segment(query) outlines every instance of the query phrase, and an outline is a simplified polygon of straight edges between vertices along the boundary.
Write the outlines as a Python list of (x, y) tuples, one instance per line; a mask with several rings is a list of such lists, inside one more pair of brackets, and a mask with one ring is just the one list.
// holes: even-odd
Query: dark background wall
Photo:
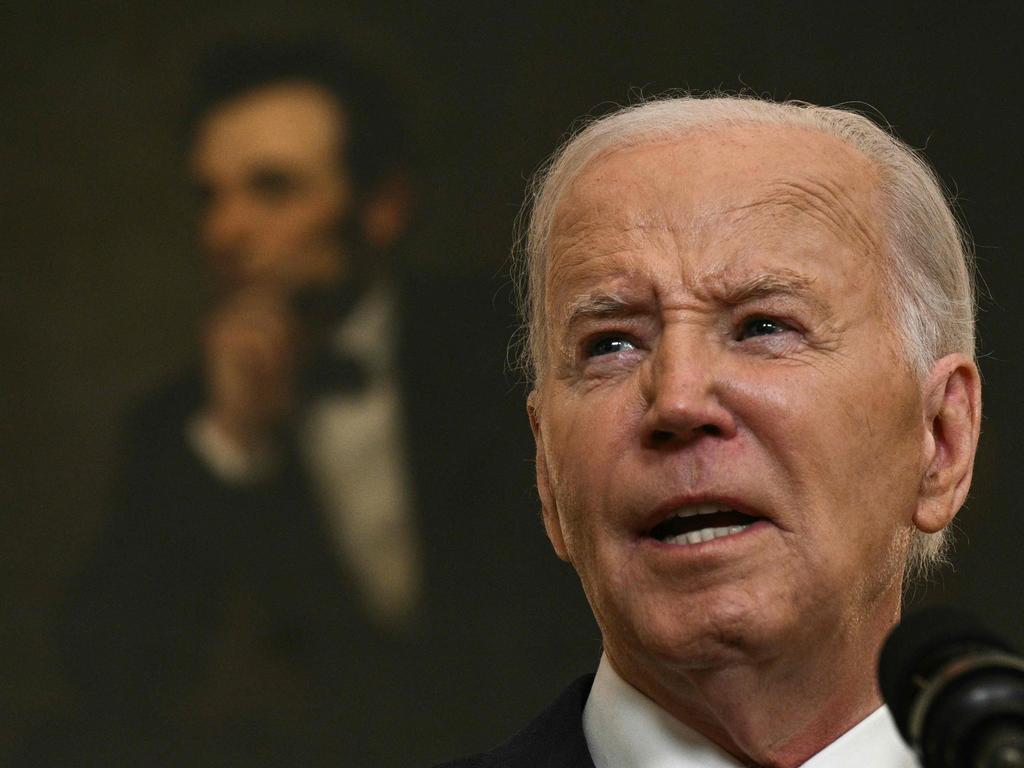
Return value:
[(249, 0), (241, 2), (23, 4), (5, 12), (0, 31), (4, 78), (2, 137), (3, 217), (0, 390), (4, 407), (0, 433), (0, 757), (16, 742), (20, 729), (66, 697), (49, 631), (62, 593), (97, 534), (119, 415), (134, 396), (189, 355), (206, 293), (190, 229), (191, 203), (182, 168), (180, 121), (191, 68), (200, 52), (226, 35), (318, 32), (333, 35), (392, 79), (419, 135), (424, 162), (423, 213), (410, 250), (425, 269), (501, 273), (525, 178), (554, 146), (574, 118), (604, 105), (671, 88), (739, 90), (830, 104), (854, 102), (876, 108), (910, 144), (924, 149), (955, 193), (975, 239), (983, 286), (980, 330), (986, 413), (974, 492), (960, 518), (955, 564), (924, 590), (918, 599), (947, 599), (973, 607), (1024, 645), (1019, 558), (1024, 519), (1018, 511), (1024, 418), (1017, 403), (1024, 373), (1021, 357), (1023, 269), (1019, 262), (1022, 161), (1018, 39), (1024, 17), (1019, 2), (951, 5), (900, 2), (874, 10), (861, 3), (614, 2), (420, 3), (380, 0), (343, 3)]

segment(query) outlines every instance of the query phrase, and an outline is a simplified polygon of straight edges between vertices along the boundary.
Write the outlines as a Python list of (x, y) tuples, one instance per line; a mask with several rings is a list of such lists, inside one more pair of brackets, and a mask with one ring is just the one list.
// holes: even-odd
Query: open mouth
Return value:
[(649, 531), (647, 535), (666, 544), (685, 545), (696, 544), (740, 533), (759, 519), (736, 510), (713, 504), (700, 504), (681, 507)]

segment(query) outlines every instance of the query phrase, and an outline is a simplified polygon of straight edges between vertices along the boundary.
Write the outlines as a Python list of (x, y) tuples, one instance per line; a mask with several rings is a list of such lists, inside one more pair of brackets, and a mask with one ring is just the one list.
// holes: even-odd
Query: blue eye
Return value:
[(778, 334), (790, 329), (788, 326), (781, 322), (767, 317), (757, 317), (749, 319), (742, 324), (738, 335), (740, 340), (756, 337)]
[(588, 357), (595, 357), (613, 354), (634, 349), (634, 345), (629, 341), (623, 338), (611, 336), (599, 338), (587, 345), (586, 352)]

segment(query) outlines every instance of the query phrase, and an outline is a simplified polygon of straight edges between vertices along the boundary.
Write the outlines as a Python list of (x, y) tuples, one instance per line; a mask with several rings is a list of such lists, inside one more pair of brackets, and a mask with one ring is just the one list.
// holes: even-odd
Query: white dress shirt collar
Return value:
[(393, 290), (383, 282), (378, 282), (367, 289), (333, 333), (331, 344), (338, 353), (352, 355), (366, 366), (373, 378), (392, 375), (397, 344), (396, 311), (396, 302)]
[[(697, 732), (674, 718), (620, 677), (606, 657), (602, 657), (583, 715), (584, 734), (596, 768), (738, 768), (745, 765)], [(918, 764), (913, 754), (902, 741), (887, 709), (881, 707), (831, 744), (803, 764), (803, 768), (916, 768)]]

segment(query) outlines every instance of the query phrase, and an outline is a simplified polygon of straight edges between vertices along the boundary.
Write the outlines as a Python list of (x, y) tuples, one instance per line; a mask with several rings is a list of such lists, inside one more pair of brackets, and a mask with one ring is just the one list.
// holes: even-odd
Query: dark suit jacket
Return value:
[[(186, 444), (184, 424), (204, 399), (199, 376), (192, 373), (152, 396), (129, 421), (116, 498), (96, 554), (76, 588), (64, 625), (63, 640), (69, 673), (81, 692), (82, 707), (104, 722), (88, 728), (105, 750), (113, 742), (125, 748), (96, 762), (191, 764), (337, 764), (387, 766), (440, 758), (456, 746), (436, 734), (495, 734), (558, 669), (590, 667), (595, 653), (592, 624), (565, 620), (582, 613), (577, 584), (555, 568), (536, 516), (528, 459), (531, 449), (520, 397), (503, 378), (505, 326), (490, 307), (494, 289), (478, 282), (458, 286), (449, 280), (407, 285), (401, 297), (400, 368), (416, 510), (425, 559), (425, 597), (419, 622), (407, 636), (391, 636), (368, 622), (354, 596), (349, 575), (338, 565), (297, 453), (286, 451), (283, 471), (272, 482), (246, 489), (228, 488), (212, 475)], [(491, 691), (500, 687), (508, 709), (483, 704), (466, 690)]]
[(583, 709), (594, 679), (592, 674), (578, 679), (558, 697), (552, 705), (507, 742), (493, 750), (444, 764), (437, 768), (594, 768), (594, 763), (588, 750), (582, 724)]

